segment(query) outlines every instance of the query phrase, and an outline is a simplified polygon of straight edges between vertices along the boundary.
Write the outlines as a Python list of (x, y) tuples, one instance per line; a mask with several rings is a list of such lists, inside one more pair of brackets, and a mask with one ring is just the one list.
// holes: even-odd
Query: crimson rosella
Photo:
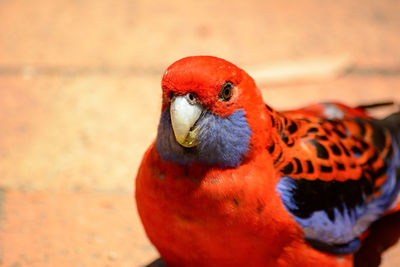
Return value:
[(138, 211), (147, 234), (168, 266), (352, 266), (352, 253), (359, 249), (362, 237), (372, 222), (396, 208), (400, 182), (400, 112), (382, 120), (373, 119), (361, 108), (352, 108), (336, 103), (312, 105), (298, 110), (279, 112), (264, 103), (261, 94), (254, 81), (245, 71), (222, 59), (208, 56), (186, 57), (172, 64), (165, 72), (162, 79), (162, 113), (155, 142), (146, 151), (138, 172), (136, 182), (136, 198)]

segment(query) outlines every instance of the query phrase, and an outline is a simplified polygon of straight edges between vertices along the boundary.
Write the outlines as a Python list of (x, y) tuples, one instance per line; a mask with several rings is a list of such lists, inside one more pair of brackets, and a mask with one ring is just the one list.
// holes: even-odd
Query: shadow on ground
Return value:
[(400, 212), (397, 212), (384, 217), (373, 224), (370, 229), (370, 233), (367, 238), (363, 242), (363, 244), (360, 250), (356, 254), (354, 260), (354, 265), (357, 267), (372, 267), (379, 266), (382, 258), (382, 254), (391, 247), (394, 246), (400, 237)]

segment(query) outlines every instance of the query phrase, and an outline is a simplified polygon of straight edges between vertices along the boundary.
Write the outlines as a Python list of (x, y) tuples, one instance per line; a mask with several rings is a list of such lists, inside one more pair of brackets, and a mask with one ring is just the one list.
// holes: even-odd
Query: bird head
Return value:
[(198, 163), (223, 167), (235, 167), (241, 164), (249, 154), (266, 141), (260, 140), (267, 120), (265, 109), (261, 94), (253, 80), (245, 71), (222, 59), (209, 56), (187, 57), (177, 61), (167, 68), (162, 79), (162, 88), (163, 94), (162, 113), (158, 129), (156, 144), (157, 150), (164, 160), (176, 162), (184, 165)]

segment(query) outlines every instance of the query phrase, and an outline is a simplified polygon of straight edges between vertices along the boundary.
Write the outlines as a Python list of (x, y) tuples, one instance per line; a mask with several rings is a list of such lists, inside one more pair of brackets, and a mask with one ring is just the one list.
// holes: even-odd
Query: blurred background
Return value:
[[(133, 197), (135, 175), (143, 153), (155, 137), (161, 105), (160, 81), (164, 69), (176, 60), (189, 55), (207, 54), (222, 57), (242, 67), (252, 74), (261, 89), (266, 102), (278, 109), (295, 108), (308, 103), (335, 100), (351, 105), (366, 104), (390, 100), (400, 103), (400, 2), (395, 0), (370, 1), (360, 0), (349, 1), (301, 0), (266, 1), (256, 0), (241, 1), (119, 0), (40, 0), (0, 0), (0, 266), (142, 266), (157, 258), (158, 254), (146, 238), (138, 218)], [(400, 244), (383, 252), (382, 266), (400, 266)], [(385, 116), (396, 107), (373, 111), (377, 117)]]

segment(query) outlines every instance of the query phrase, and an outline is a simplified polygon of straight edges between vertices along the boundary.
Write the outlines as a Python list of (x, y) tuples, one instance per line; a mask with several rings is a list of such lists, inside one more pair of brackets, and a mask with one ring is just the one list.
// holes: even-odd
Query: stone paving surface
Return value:
[[(260, 77), (257, 81), (261, 87), (265, 101), (276, 108), (287, 109), (314, 102), (336, 100), (352, 105), (390, 100), (400, 103), (400, 2), (395, 0), (371, 1), (319, 1), (315, 0), (283, 1), (229, 1), (127, 0), (105, 1), (43, 0), (39, 2), (26, 0), (2, 0), (0, 6), (0, 188), (0, 266), (142, 266), (157, 258), (158, 254), (148, 241), (138, 218), (133, 197), (133, 181), (143, 153), (155, 136), (160, 109), (160, 80), (163, 70), (174, 61), (187, 55), (208, 54), (222, 57), (250, 70), (275, 69), (279, 79)], [(383, 252), (382, 266), (400, 266), (400, 245), (394, 245)], [(338, 73), (329, 71), (330, 62), (344, 57), (346, 63)], [(310, 71), (306, 75), (293, 79), (293, 65)], [(397, 108), (376, 110), (374, 114), (381, 118)], [(381, 252), (376, 259), (363, 266), (377, 266)], [(328, 66), (327, 75), (320, 75), (318, 70)], [(376, 252), (387, 246), (387, 242), (379, 248), (368, 246)], [(373, 254), (366, 248), (360, 256)], [(304, 64), (314, 60), (325, 64)], [(393, 226), (396, 218), (387, 224)], [(392, 238), (389, 243), (398, 242)]]

